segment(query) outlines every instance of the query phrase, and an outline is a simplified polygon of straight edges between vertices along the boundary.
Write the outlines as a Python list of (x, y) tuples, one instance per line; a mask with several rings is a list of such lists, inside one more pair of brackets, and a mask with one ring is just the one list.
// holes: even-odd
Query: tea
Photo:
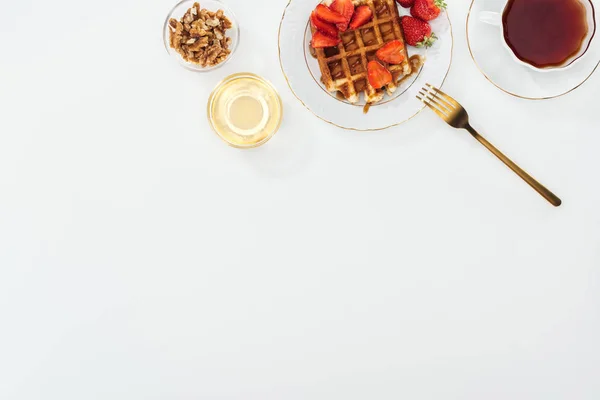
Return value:
[(509, 0), (502, 17), (505, 41), (519, 59), (538, 68), (561, 66), (579, 52), (587, 34), (586, 9), (580, 0)]

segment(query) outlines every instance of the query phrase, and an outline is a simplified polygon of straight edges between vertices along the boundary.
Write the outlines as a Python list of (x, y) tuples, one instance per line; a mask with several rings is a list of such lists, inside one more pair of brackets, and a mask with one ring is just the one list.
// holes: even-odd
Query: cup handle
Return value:
[(483, 11), (479, 13), (479, 17), (480, 21), (494, 26), (500, 27), (502, 24), (501, 14), (496, 12), (484, 11)]

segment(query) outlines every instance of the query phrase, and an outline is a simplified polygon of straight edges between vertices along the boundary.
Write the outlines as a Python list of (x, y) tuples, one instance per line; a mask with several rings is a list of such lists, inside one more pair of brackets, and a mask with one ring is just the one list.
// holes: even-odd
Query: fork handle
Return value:
[(555, 207), (559, 207), (562, 203), (561, 199), (537, 181), (513, 162), (483, 137), (469, 125), (467, 125), (466, 130), (477, 140), (526, 182), (535, 190)]

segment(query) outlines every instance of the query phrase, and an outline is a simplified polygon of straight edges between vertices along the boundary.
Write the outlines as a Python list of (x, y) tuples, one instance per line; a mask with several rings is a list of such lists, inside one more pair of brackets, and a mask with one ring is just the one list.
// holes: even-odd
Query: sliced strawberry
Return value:
[(341, 23), (345, 23), (345, 18), (337, 12), (333, 11), (323, 4), (319, 4), (315, 11), (318, 18), (324, 21), (329, 22), (335, 24)]
[(355, 8), (352, 0), (336, 0), (331, 4), (330, 9), (338, 13), (344, 17), (346, 21), (343, 23), (337, 24), (337, 28), (344, 33), (346, 31), (354, 13)]
[(407, 8), (408, 8), (412, 7), (415, 1), (416, 0), (397, 0), (397, 1), (402, 7)]
[(354, 15), (350, 23), (350, 28), (354, 30), (362, 26), (371, 21), (373, 14), (372, 9), (368, 6), (364, 5), (356, 8)]
[(337, 46), (341, 41), (341, 39), (328, 36), (319, 31), (314, 33), (312, 38), (311, 45), (314, 48), (324, 48)]
[(368, 79), (371, 86), (376, 89), (379, 89), (392, 82), (392, 75), (383, 65), (376, 61), (371, 61), (368, 65)]
[(338, 31), (335, 25), (326, 22), (319, 19), (314, 11), (311, 15), (311, 23), (314, 28), (323, 33), (333, 38), (338, 38)]
[(394, 40), (389, 42), (382, 47), (377, 51), (376, 55), (380, 60), (390, 64), (401, 64), (405, 60), (405, 56), (402, 50), (403, 50), (404, 46), (402, 42), (398, 40)]

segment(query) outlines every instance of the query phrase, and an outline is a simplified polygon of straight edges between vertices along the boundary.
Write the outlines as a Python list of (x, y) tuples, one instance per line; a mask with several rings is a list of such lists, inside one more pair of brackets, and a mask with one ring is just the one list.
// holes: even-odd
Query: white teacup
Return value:
[(568, 59), (562, 65), (543, 67), (538, 67), (524, 61), (517, 57), (506, 41), (504, 34), (503, 15), (508, 5), (507, 1), (502, 12), (483, 11), (479, 13), (479, 18), (482, 22), (499, 27), (499, 35), (504, 46), (511, 54), (516, 62), (536, 71), (547, 72), (549, 71), (562, 70), (572, 67), (577, 61), (584, 57), (596, 32), (595, 10), (591, 0), (580, 0), (586, 11), (586, 20), (588, 28), (586, 36), (583, 41), (579, 51)]

